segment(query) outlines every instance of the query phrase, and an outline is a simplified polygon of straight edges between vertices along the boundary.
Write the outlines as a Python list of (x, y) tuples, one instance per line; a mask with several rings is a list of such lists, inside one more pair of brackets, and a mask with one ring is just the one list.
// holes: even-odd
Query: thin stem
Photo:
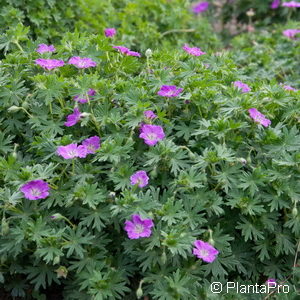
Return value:
[(14, 42), (19, 49), (20, 51), (24, 53), (24, 50), (23, 49), (17, 40), (15, 41)]
[(165, 32), (161, 34), (161, 38), (166, 35), (172, 33), (180, 33), (184, 32), (182, 33), (187, 32), (195, 32), (195, 29), (172, 29), (174, 30), (170, 30)]
[(34, 118), (33, 117), (25, 108), (21, 107), (22, 110), (25, 111), (25, 112), (30, 118)]

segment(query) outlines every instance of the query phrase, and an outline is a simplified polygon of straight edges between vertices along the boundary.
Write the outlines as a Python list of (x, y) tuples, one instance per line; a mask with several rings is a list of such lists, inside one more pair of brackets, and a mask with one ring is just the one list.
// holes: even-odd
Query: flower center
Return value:
[(39, 196), (41, 193), (39, 189), (33, 188), (31, 190), (31, 194), (34, 196)]
[(202, 257), (203, 256), (205, 257), (208, 256), (208, 251), (204, 249), (203, 249), (199, 250), (199, 251)]
[(68, 153), (69, 155), (73, 157), (76, 156), (77, 153), (76, 150), (70, 150)]
[(144, 230), (144, 226), (141, 224), (136, 224), (135, 227), (135, 232), (138, 233), (142, 233)]
[(157, 139), (157, 135), (154, 133), (149, 133), (147, 136), (149, 140), (156, 140)]

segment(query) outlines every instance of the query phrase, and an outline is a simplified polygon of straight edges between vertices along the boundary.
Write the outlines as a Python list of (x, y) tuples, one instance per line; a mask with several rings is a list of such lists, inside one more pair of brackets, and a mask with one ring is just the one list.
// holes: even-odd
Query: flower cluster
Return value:
[(43, 199), (49, 196), (49, 188), (50, 190), (48, 183), (42, 180), (32, 180), (21, 186), (20, 190), (24, 195), (24, 197), (30, 200), (34, 200)]
[(131, 185), (135, 185), (137, 184), (140, 188), (144, 187), (149, 184), (148, 183), (149, 178), (146, 172), (144, 171), (137, 171), (137, 172), (133, 174), (130, 178), (131, 182)]
[(189, 47), (188, 44), (186, 44), (181, 48), (184, 50), (188, 53), (194, 56), (200, 56), (205, 54), (207, 53), (200, 50), (202, 49), (195, 47)]
[(45, 44), (39, 44), (37, 50), (36, 50), (37, 52), (42, 54), (43, 53), (48, 52), (52, 52), (56, 51), (55, 47), (53, 45), (49, 45), (49, 46)]
[(83, 58), (82, 58), (78, 56), (74, 56), (69, 59), (68, 64), (70, 64), (76, 66), (78, 68), (83, 68), (96, 67), (97, 65), (97, 63), (90, 58), (85, 57)]
[(255, 108), (250, 108), (248, 111), (250, 115), (250, 116), (255, 122), (259, 123), (265, 127), (268, 127), (271, 123), (271, 121), (265, 117), (266, 116), (262, 114)]
[(234, 84), (234, 86), (242, 90), (243, 93), (246, 93), (251, 91), (251, 88), (246, 84), (240, 81), (235, 81)]
[(280, 4), (280, 0), (274, 0), (271, 4), (271, 8), (273, 9), (277, 9), (278, 8)]
[(300, 33), (300, 29), (289, 29), (285, 30), (282, 32), (284, 36), (285, 36), (292, 39), (295, 38), (295, 35)]
[(79, 157), (80, 158), (84, 158), (89, 154), (94, 154), (100, 147), (100, 139), (97, 135), (87, 139), (82, 142), (82, 145), (77, 145), (77, 143), (73, 143), (65, 146), (59, 146), (57, 149), (56, 153), (60, 156), (61, 156), (65, 159), (71, 159)]
[(140, 133), (139, 137), (143, 139), (146, 144), (150, 146), (154, 146), (158, 141), (164, 139), (165, 135), (163, 128), (161, 126), (157, 125), (143, 124), (140, 129)]
[(55, 69), (55, 68), (64, 66), (64, 62), (63, 60), (51, 59), (36, 59), (35, 62), (38, 66), (39, 65), (45, 69), (50, 70)]
[(106, 28), (104, 31), (105, 36), (108, 37), (113, 37), (117, 32), (115, 28)]
[(295, 8), (300, 7), (300, 2), (292, 1), (288, 2), (286, 2), (281, 5), (284, 7), (293, 7)]
[(203, 2), (199, 2), (193, 5), (192, 8), (192, 9), (195, 14), (199, 14), (207, 10), (209, 6), (209, 2), (205, 2), (207, 1)]
[(160, 89), (157, 94), (164, 97), (177, 97), (183, 90), (183, 88), (178, 88), (174, 85), (162, 85)]
[(120, 52), (127, 55), (128, 56), (132, 56), (141, 57), (141, 54), (138, 52), (132, 51), (126, 47), (122, 46), (113, 46), (113, 48), (118, 50)]

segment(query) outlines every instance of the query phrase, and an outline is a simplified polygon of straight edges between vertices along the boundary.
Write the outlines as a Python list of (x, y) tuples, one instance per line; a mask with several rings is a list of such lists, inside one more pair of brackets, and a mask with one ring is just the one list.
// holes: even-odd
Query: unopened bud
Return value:
[(68, 271), (66, 267), (62, 266), (59, 267), (59, 268), (55, 270), (57, 274), (57, 278), (63, 277), (66, 278), (68, 273)]
[(165, 251), (164, 251), (161, 256), (161, 261), (164, 265), (166, 263), (167, 259)]
[(51, 219), (62, 219), (63, 217), (60, 213), (56, 213), (56, 214), (50, 216)]
[(53, 261), (53, 264), (59, 264), (60, 262), (60, 256), (56, 256)]
[(89, 117), (90, 115), (90, 113), (84, 112), (79, 115), (84, 118), (86, 117)]
[(9, 225), (5, 217), (2, 218), (1, 227), (1, 235), (5, 235), (8, 234), (9, 230)]
[(247, 160), (243, 158), (239, 158), (238, 160), (240, 160), (238, 161), (244, 165), (248, 164), (247, 163)]
[(253, 17), (255, 14), (254, 10), (252, 8), (248, 11), (246, 12), (248, 13), (246, 13), (248, 17)]
[(136, 292), (136, 295), (139, 300), (143, 295), (143, 291), (141, 287), (139, 287)]
[(9, 106), (8, 111), (9, 113), (13, 113), (18, 111), (22, 109), (23, 108), (14, 105), (10, 107)]
[(22, 107), (26, 109), (30, 106), (29, 105), (27, 101), (25, 101), (22, 103)]
[(294, 206), (292, 210), (292, 216), (295, 217), (298, 215), (298, 210), (296, 206)]
[(150, 48), (145, 51), (145, 56), (148, 58), (152, 56), (152, 51)]

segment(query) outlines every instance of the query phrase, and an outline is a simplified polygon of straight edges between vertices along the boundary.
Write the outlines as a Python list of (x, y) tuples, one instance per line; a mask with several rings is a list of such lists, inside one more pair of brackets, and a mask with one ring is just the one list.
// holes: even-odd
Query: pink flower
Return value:
[(130, 56), (141, 57), (141, 54), (139, 52), (131, 51), (132, 50), (128, 51), (126, 55)]
[(24, 197), (30, 200), (34, 200), (43, 199), (49, 196), (49, 187), (48, 183), (42, 180), (33, 180), (21, 186), (20, 190), (24, 195)]
[(45, 69), (50, 70), (59, 67), (64, 66), (64, 61), (60, 60), (52, 59), (37, 59), (36, 58), (35, 63), (39, 65)]
[(271, 5), (272, 10), (273, 9), (277, 9), (278, 8), (280, 4), (280, 0), (274, 0)]
[(164, 139), (165, 135), (162, 127), (157, 125), (152, 125), (144, 124), (140, 129), (140, 133), (139, 137), (145, 140), (143, 141), (150, 146), (154, 146), (158, 141)]
[(265, 282), (269, 285), (270, 284), (274, 286), (276, 286), (276, 279), (270, 278)]
[(157, 115), (151, 110), (146, 110), (148, 111), (144, 111), (144, 116), (148, 119), (153, 119), (157, 117)]
[(243, 94), (244, 93), (251, 91), (251, 89), (247, 84), (243, 83), (240, 81), (235, 81), (234, 84), (234, 86), (242, 90)]
[(75, 108), (74, 109), (73, 113), (67, 116), (67, 122), (64, 123), (65, 126), (70, 127), (76, 124), (80, 120), (81, 114), (78, 108), (77, 107)]
[(36, 51), (39, 53), (52, 52), (56, 51), (55, 47), (53, 45), (49, 45), (49, 46), (45, 44), (39, 44), (39, 45)]
[(86, 147), (87, 151), (87, 154), (94, 154), (100, 147), (100, 138), (98, 136), (94, 136), (84, 140), (82, 143), (83, 146)]
[(203, 12), (207, 10), (209, 6), (209, 2), (199, 2), (195, 4), (192, 7), (193, 12), (196, 14), (202, 13)]
[(106, 37), (113, 37), (116, 33), (116, 29), (114, 28), (106, 28), (104, 31)]
[(83, 68), (96, 67), (97, 65), (96, 61), (95, 63), (91, 58), (85, 58), (87, 57), (82, 58), (78, 56), (76, 56), (69, 59), (68, 64), (71, 64), (77, 67), (78, 68)]
[(77, 146), (77, 144), (68, 144), (70, 145), (63, 146), (59, 146), (57, 149), (56, 153), (61, 156), (65, 159), (72, 159), (77, 157), (84, 158), (86, 157), (87, 153), (87, 147), (83, 146), (84, 145)]
[(300, 33), (300, 30), (298, 29), (288, 29), (286, 30), (285, 30), (282, 32), (284, 36), (285, 36), (292, 39), (294, 38), (296, 34)]
[(300, 7), (300, 3), (295, 1), (289, 1), (291, 2), (286, 2), (281, 5), (284, 7)]
[(131, 239), (137, 239), (143, 237), (150, 237), (151, 233), (151, 229), (154, 225), (152, 219), (141, 219), (140, 215), (136, 214), (132, 215), (132, 221), (125, 220), (125, 229), (127, 232), (128, 237)]
[(132, 51), (129, 49), (123, 46), (113, 46), (113, 48), (119, 50), (119, 52), (120, 52), (129, 56), (135, 56), (139, 57), (142, 55), (138, 52)]
[(265, 127), (268, 127), (271, 123), (271, 121), (270, 120), (265, 118), (265, 115), (261, 114), (256, 108), (250, 108), (248, 111), (250, 115), (250, 116), (255, 122), (259, 123)]
[(210, 263), (214, 261), (219, 253), (219, 251), (213, 247), (213, 246), (208, 243), (201, 240), (197, 240), (193, 243), (195, 247), (194, 249), (193, 247), (193, 254), (204, 261)]
[(178, 88), (174, 85), (162, 85), (160, 89), (157, 94), (164, 97), (175, 97), (179, 95), (183, 90), (183, 88)]
[(137, 172), (133, 174), (130, 178), (131, 182), (131, 185), (139, 184), (137, 185), (141, 188), (144, 187), (149, 184), (148, 183), (149, 177), (148, 177), (146, 172), (144, 171), (137, 171)]
[[(74, 101), (78, 102), (84, 104), (82, 103), (87, 103), (88, 101), (88, 99), (86, 98), (82, 98), (85, 96), (77, 95), (73, 97)], [(93, 89), (89, 89), (87, 93), (88, 96), (94, 96), (96, 93), (97, 92)]]
[(190, 47), (186, 44), (181, 48), (184, 50), (188, 53), (194, 56), (200, 56), (206, 54), (206, 52), (202, 52), (200, 48), (194, 47)]
[(294, 88), (289, 85), (283, 85), (283, 88), (288, 91), (295, 91), (296, 93), (297, 89)]

